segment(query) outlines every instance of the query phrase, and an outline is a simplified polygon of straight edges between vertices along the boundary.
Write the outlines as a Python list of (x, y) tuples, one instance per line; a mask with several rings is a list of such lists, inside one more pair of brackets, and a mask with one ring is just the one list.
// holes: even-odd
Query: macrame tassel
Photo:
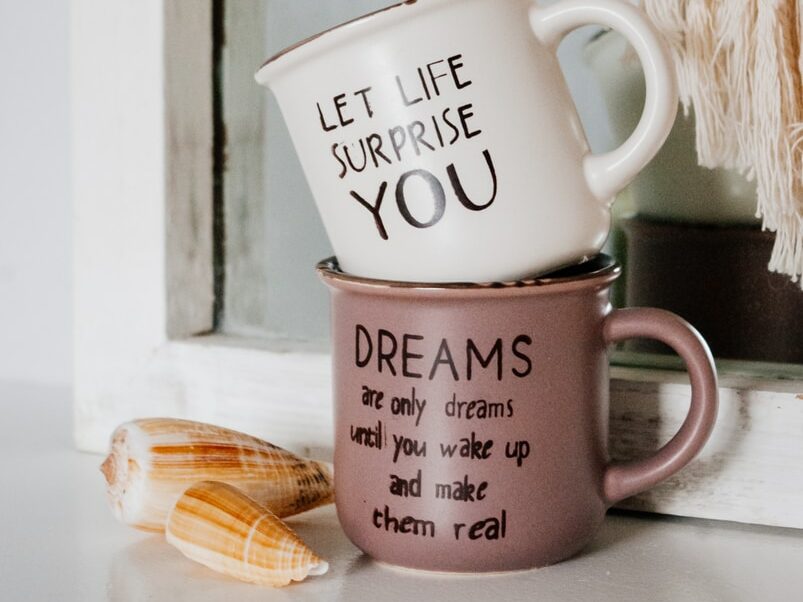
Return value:
[(676, 61), (682, 101), (687, 112), (694, 106), (696, 118), (696, 139), (699, 164), (711, 168), (721, 167), (738, 170), (758, 184), (758, 214), (764, 219), (764, 228), (777, 233), (769, 268), (798, 281), (803, 274), (803, 75), (803, 0), (644, 0), (644, 8), (669, 43)]
[(723, 143), (717, 155), (711, 154), (707, 161), (714, 166), (719, 165), (742, 172), (752, 181), (755, 176), (751, 152), (752, 128), (752, 102), (750, 93), (732, 94), (733, 90), (748, 91), (751, 85), (751, 76), (755, 60), (756, 32), (754, 26), (758, 0), (733, 0), (717, 4), (716, 29), (715, 35), (719, 41), (716, 59), (721, 68), (716, 81), (722, 83), (717, 85), (720, 111), (723, 116)]

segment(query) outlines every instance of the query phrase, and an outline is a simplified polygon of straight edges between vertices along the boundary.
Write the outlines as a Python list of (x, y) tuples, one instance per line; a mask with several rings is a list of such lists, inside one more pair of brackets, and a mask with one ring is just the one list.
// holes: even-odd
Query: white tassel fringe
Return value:
[(705, 167), (736, 169), (758, 183), (758, 215), (764, 219), (764, 229), (777, 233), (769, 269), (803, 282), (803, 134), (803, 0), (642, 0), (647, 13), (666, 38), (676, 62), (683, 104), (686, 111), (694, 106), (697, 126), (696, 138), (699, 163)]

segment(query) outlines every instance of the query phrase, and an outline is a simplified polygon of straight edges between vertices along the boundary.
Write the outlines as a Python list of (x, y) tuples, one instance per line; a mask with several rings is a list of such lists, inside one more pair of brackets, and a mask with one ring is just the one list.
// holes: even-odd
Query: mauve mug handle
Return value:
[(646, 88), (646, 100), (641, 120), (630, 138), (616, 150), (600, 155), (588, 155), (584, 161), (584, 170), (590, 191), (606, 205), (638, 175), (660, 150), (672, 129), (677, 115), (679, 100), (674, 64), (668, 50), (659, 33), (639, 9), (621, 0), (563, 0), (546, 8), (535, 4), (530, 11), (531, 27), (542, 44), (556, 51), (560, 41), (567, 34), (583, 25), (594, 24), (609, 27), (624, 35), (637, 52), (645, 74)]
[(612, 344), (635, 338), (648, 338), (660, 341), (670, 346), (684, 359), (690, 376), (692, 393), (689, 412), (680, 430), (671, 441), (650, 458), (620, 465), (614, 464), (607, 468), (604, 478), (604, 498), (611, 505), (648, 489), (667, 479), (683, 468), (699, 453), (710, 437), (716, 420), (718, 409), (718, 389), (716, 369), (709, 347), (698, 332), (687, 322), (673, 313), (657, 309), (639, 309), (615, 310), (606, 320), (604, 327), (604, 336), (607, 343)]

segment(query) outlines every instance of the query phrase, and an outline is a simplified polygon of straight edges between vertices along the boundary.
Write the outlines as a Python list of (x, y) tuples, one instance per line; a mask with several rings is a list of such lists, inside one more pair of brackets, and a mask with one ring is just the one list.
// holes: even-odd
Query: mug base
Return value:
[(543, 556), (541, 561), (536, 560), (531, 563), (520, 563), (512, 568), (496, 567), (486, 570), (479, 566), (470, 566), (452, 569), (444, 568), (427, 568), (421, 565), (414, 566), (381, 559), (374, 556), (352, 540), (352, 543), (362, 551), (365, 557), (375, 564), (387, 569), (410, 574), (435, 577), (453, 576), (458, 578), (463, 577), (505, 577), (535, 571), (557, 565), (582, 555), (590, 543), (593, 536), (581, 542), (559, 555)]
[(536, 566), (529, 568), (506, 570), (496, 570), (487, 572), (477, 571), (457, 571), (431, 570), (402, 566), (375, 559), (366, 554), (371, 561), (383, 568), (393, 571), (427, 577), (453, 577), (457, 579), (475, 577), (505, 577), (535, 571), (545, 568), (551, 565), (541, 566)]

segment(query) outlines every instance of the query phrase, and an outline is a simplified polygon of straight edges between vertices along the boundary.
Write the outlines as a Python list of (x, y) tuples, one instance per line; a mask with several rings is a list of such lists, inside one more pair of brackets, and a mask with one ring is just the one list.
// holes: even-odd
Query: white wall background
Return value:
[(69, 190), (68, 59), (68, 0), (0, 0), (0, 381), (20, 381), (64, 385), (71, 381), (71, 226)]

